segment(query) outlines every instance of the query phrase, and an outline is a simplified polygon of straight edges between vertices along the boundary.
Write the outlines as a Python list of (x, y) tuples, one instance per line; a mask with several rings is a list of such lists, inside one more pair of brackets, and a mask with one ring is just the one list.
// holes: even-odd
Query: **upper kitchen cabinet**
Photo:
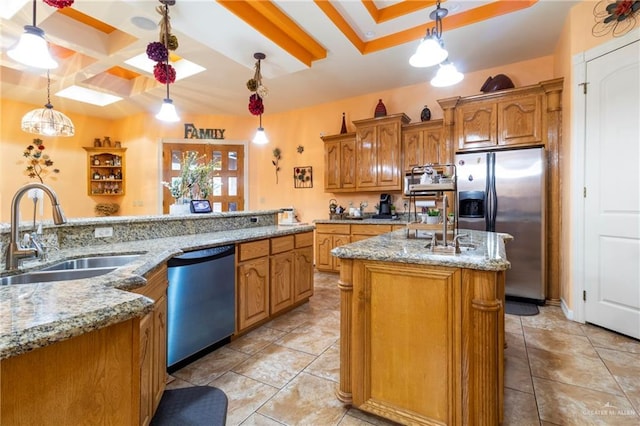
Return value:
[(409, 124), (402, 128), (402, 149), (404, 154), (403, 163), (403, 170), (408, 171), (415, 166), (420, 166), (430, 163), (446, 163), (450, 161), (447, 157), (445, 140), (443, 136), (443, 120), (440, 119), (431, 121)]
[(402, 113), (378, 118), (354, 121), (356, 129), (356, 190), (360, 191), (401, 190), (401, 132), (402, 126), (409, 123), (410, 118)]
[(341, 192), (354, 191), (356, 184), (355, 176), (356, 164), (356, 137), (354, 132), (342, 134), (321, 137), (325, 144), (325, 178), (324, 176), (325, 191), (330, 192)]
[[(534, 85), (466, 97), (456, 97), (438, 101), (445, 112), (445, 132), (448, 123), (452, 126), (450, 135), (453, 148), (458, 152), (516, 147), (545, 145), (550, 124), (546, 118), (548, 107), (548, 83), (555, 80)], [(448, 113), (451, 120), (447, 123)]]

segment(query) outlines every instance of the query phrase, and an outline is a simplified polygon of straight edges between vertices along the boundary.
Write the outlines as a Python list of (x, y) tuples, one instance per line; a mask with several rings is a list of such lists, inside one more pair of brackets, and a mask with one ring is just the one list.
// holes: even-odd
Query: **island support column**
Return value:
[(352, 315), (351, 311), (352, 307), (353, 289), (352, 277), (353, 261), (350, 259), (341, 259), (340, 268), (340, 278), (338, 286), (340, 290), (340, 376), (339, 388), (335, 393), (339, 400), (347, 404), (352, 404), (352, 381), (351, 356), (352, 346), (351, 342), (352, 328)]

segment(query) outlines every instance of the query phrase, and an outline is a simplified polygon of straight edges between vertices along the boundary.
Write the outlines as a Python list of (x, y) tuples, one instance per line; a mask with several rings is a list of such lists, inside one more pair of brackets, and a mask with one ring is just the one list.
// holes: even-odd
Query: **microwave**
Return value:
[[(417, 170), (414, 169), (414, 173), (410, 171), (405, 172), (404, 176), (403, 185), (403, 195), (408, 196), (410, 195), (409, 191), (410, 185), (420, 184), (421, 177), (423, 173), (419, 172), (416, 173)], [(413, 194), (414, 196), (425, 197), (434, 197), (438, 196), (437, 191), (429, 191), (425, 190), (423, 191), (414, 191)]]

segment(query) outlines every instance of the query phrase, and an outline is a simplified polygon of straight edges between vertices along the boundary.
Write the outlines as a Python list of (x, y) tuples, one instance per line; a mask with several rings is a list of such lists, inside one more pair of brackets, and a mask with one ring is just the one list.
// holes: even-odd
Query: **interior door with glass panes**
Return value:
[[(210, 201), (213, 212), (236, 211), (244, 211), (244, 145), (208, 144), (172, 143), (164, 143), (163, 148), (163, 182), (178, 186), (183, 172), (182, 168), (185, 156), (192, 152), (197, 156), (199, 164), (209, 162), (213, 164), (211, 175), (211, 193), (205, 198)], [(163, 213), (169, 213), (169, 206), (176, 201), (169, 188), (165, 186), (163, 192)]]

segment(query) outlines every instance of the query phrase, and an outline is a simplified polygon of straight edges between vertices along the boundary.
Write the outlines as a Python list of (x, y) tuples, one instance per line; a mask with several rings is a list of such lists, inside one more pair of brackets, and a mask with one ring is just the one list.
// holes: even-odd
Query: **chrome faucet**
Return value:
[(443, 238), (442, 245), (447, 248), (447, 212), (448, 196), (444, 193), (442, 202), (443, 204), (442, 216), (443, 218), (442, 223), (443, 221)]
[(56, 225), (66, 223), (66, 219), (62, 210), (59, 204), (57, 194), (49, 187), (40, 183), (29, 183), (19, 188), (14, 195), (11, 204), (11, 227), (10, 242), (7, 251), (5, 269), (10, 270), (18, 268), (20, 259), (36, 257), (42, 254), (42, 248), (38, 249), (38, 244), (34, 244), (32, 238), (31, 243), (36, 247), (22, 247), (19, 242), (19, 207), (20, 201), (24, 194), (31, 189), (42, 189), (48, 196), (51, 200), (53, 211), (53, 220)]

